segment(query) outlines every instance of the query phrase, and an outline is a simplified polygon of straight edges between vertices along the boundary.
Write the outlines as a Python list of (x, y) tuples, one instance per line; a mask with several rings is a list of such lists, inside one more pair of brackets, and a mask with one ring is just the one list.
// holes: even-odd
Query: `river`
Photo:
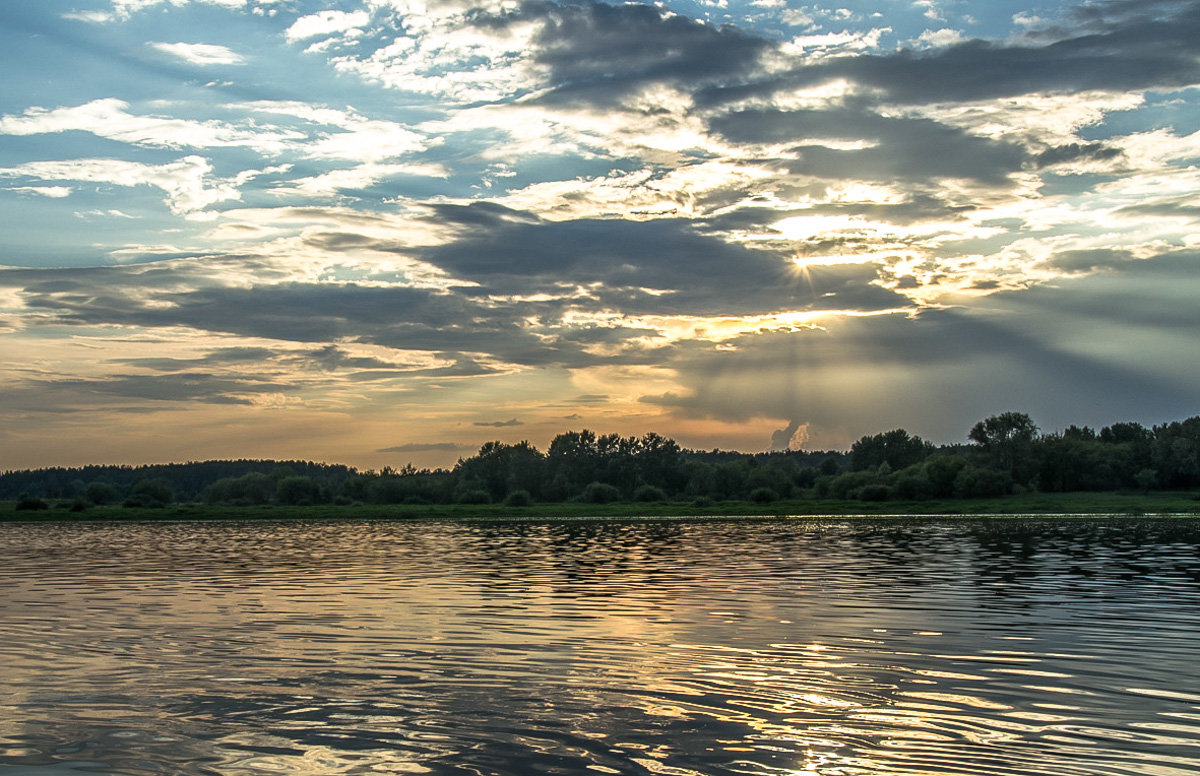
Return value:
[(827, 518), (611, 521), (0, 523), (0, 776), (335, 774), (731, 774), (855, 776), (1200, 774), (1200, 520), (1193, 518)]

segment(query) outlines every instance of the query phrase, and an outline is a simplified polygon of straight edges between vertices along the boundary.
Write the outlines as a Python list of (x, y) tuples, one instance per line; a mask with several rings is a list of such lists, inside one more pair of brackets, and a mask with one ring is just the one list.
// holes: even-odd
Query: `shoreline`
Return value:
[(41, 510), (16, 510), (13, 502), (0, 502), (0, 522), (46, 522), (224, 520), (302, 520), (537, 519), (625, 519), (685, 517), (705, 518), (766, 517), (860, 517), (1039, 516), (1200, 516), (1200, 492), (1127, 493), (1111, 492), (1079, 492), (1075, 493), (1023, 494), (996, 498), (935, 500), (931, 501), (788, 500), (763, 504), (738, 501), (716, 502), (699, 507), (690, 502), (549, 503), (515, 507), (498, 504), (476, 505), (325, 505), (300, 506), (264, 505), (234, 506), (183, 503), (154, 508), (111, 506), (95, 506), (79, 513), (60, 508)]

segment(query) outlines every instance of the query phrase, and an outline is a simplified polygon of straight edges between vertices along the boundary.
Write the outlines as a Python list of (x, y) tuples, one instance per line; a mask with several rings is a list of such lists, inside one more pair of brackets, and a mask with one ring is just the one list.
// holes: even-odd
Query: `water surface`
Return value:
[(69, 774), (632, 774), (1017, 775), (1200, 774), (1200, 524), (1194, 519), (799, 519), (518, 522), (45, 523), (0, 525), (0, 776), (65, 776)]

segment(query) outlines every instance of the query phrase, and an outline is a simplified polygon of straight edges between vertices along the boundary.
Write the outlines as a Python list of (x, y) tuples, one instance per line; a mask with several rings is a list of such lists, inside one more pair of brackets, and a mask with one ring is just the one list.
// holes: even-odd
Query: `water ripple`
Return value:
[(279, 774), (663, 774), (1165, 776), (1200, 775), (1200, 528), (1190, 519), (789, 520), (619, 522), (4, 524), (0, 535), (0, 776)]

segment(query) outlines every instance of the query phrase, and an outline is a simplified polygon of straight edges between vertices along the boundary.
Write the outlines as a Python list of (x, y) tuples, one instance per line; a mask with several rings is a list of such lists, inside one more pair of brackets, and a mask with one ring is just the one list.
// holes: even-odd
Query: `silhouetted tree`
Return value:
[(88, 502), (98, 505), (114, 504), (119, 501), (121, 497), (118, 489), (107, 482), (95, 481), (87, 484), (84, 491), (84, 495)]
[(861, 470), (879, 466), (885, 463), (893, 470), (898, 470), (920, 462), (934, 452), (934, 446), (917, 436), (911, 436), (902, 428), (883, 433), (863, 437), (852, 445), (850, 453), (851, 470)]
[(315, 503), (318, 499), (319, 488), (311, 478), (303, 476), (286, 476), (279, 480), (275, 486), (275, 493), (278, 503), (288, 505), (306, 505)]
[(174, 499), (174, 492), (169, 482), (164, 478), (154, 478), (150, 479), (142, 479), (134, 485), (124, 503), (125, 506), (134, 507), (159, 507), (172, 503)]
[(1039, 429), (1028, 414), (1010, 411), (989, 417), (975, 424), (969, 433), (969, 439), (978, 444), (990, 458), (994, 467), (1005, 472), (1014, 479), (1018, 479), (1018, 469), (1032, 469), (1029, 454)]

